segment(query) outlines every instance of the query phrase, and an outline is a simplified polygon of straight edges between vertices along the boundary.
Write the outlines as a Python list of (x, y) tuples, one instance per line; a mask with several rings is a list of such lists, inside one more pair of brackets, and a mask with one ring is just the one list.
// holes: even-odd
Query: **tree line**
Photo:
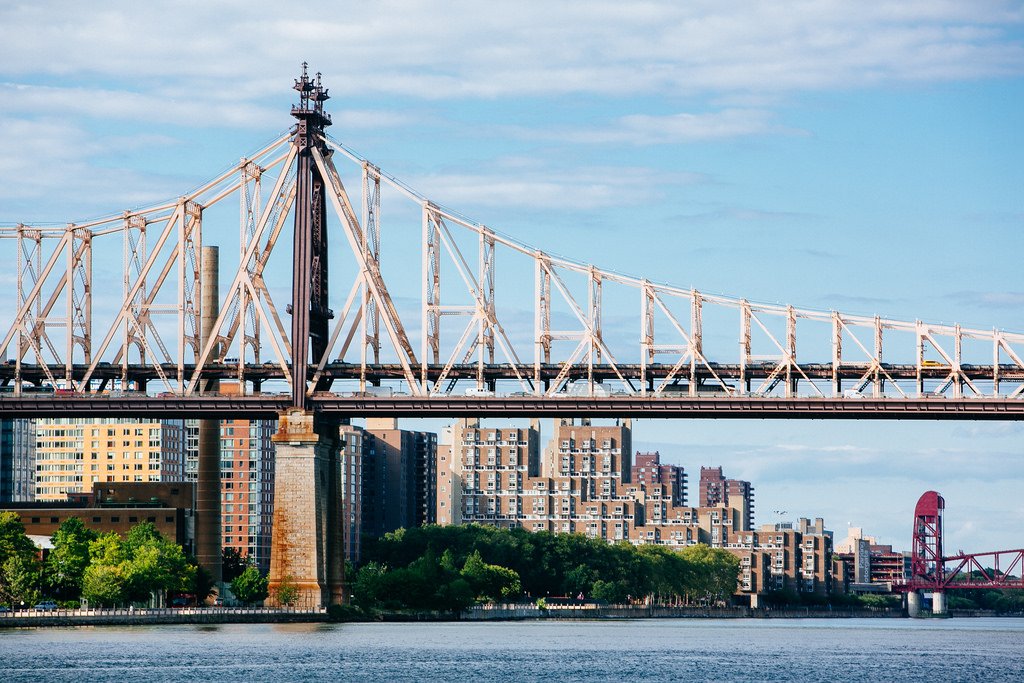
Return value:
[(641, 600), (658, 604), (714, 604), (728, 599), (737, 590), (739, 559), (725, 550), (696, 545), (678, 551), (655, 545), (634, 546), (626, 542), (615, 544), (577, 534), (555, 534), (547, 531), (533, 532), (520, 528), (506, 530), (482, 525), (448, 526), (429, 525), (417, 528), (401, 529), (369, 543), (364, 547), (364, 563), (351, 583), (354, 603), (364, 609), (412, 609), (458, 611), (478, 602), (550, 599), (558, 597), (616, 603)]
[(42, 562), (39, 550), (27, 535), (18, 514), (9, 511), (0, 513), (0, 604), (12, 607), (32, 606), (45, 596), (64, 606), (77, 607), (83, 598), (92, 606), (109, 607), (148, 602), (154, 594), (187, 593), (209, 595), (213, 586), (208, 574), (186, 555), (181, 546), (164, 538), (152, 523), (144, 522), (132, 527), (124, 537), (114, 532), (100, 533), (87, 527), (77, 517), (65, 520), (51, 538), (53, 547)]

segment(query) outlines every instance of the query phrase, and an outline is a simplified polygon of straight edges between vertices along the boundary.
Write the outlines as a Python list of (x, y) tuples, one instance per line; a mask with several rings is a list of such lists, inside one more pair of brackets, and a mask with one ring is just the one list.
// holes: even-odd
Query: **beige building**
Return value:
[(746, 593), (761, 593), (786, 590), (795, 592), (825, 594), (833, 592), (833, 554), (831, 533), (824, 530), (823, 522), (819, 517), (814, 523), (802, 518), (795, 529), (790, 525), (763, 525), (757, 530), (740, 530), (729, 534), (724, 547), (740, 559), (740, 590)]
[(182, 420), (143, 421), (133, 418), (51, 418), (36, 420), (36, 501), (64, 501), (70, 493), (77, 493), (91, 490), (94, 484), (105, 482), (138, 482), (179, 481), (183, 479), (185, 454), (185, 430)]
[[(505, 528), (522, 527), (534, 532), (579, 533), (613, 542), (628, 541), (636, 545), (652, 544), (680, 548), (701, 543), (728, 550), (741, 559), (740, 592), (751, 594), (790, 589), (800, 592), (825, 593), (833, 590), (831, 533), (824, 530), (824, 521), (800, 519), (798, 528), (768, 525), (756, 531), (749, 528), (752, 512), (752, 487), (746, 482), (732, 495), (699, 507), (680, 506), (682, 477), (645, 477), (631, 482), (631, 430), (628, 420), (612, 426), (595, 426), (586, 421), (559, 420), (554, 425), (554, 433), (541, 459), (538, 455), (539, 427), (536, 422), (529, 427), (485, 427), (477, 420), (461, 420), (443, 434), (437, 460), (437, 520), (439, 524), (479, 523)], [(726, 481), (719, 468), (715, 468), (718, 480)]]

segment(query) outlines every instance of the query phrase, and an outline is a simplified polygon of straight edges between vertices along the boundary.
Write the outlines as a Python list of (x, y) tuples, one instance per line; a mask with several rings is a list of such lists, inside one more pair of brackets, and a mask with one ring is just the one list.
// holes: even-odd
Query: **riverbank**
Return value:
[(628, 605), (607, 605), (591, 604), (546, 606), (542, 608), (534, 604), (496, 604), (475, 606), (462, 614), (460, 619), (472, 621), (493, 620), (569, 619), (654, 619), (695, 618), (718, 619), (813, 618), (902, 618), (907, 614), (901, 609), (861, 608), (813, 608), (807, 607), (752, 609), (748, 607), (683, 607)]
[(312, 623), (329, 621), (326, 610), (289, 610), (254, 608), (209, 608), (141, 609), (76, 609), (44, 611), (27, 610), (0, 614), (0, 628), (15, 627), (118, 626), (135, 625), (210, 624)]
[(534, 604), (478, 605), (459, 614), (441, 612), (387, 611), (367, 615), (351, 609), (330, 615), (327, 609), (304, 610), (253, 608), (111, 609), (87, 609), (43, 611), (30, 610), (0, 614), (0, 627), (128, 626), (132, 625), (302, 623), (337, 621), (362, 622), (414, 622), (591, 620), (658, 619), (788, 619), (811, 618), (903, 618), (906, 614), (900, 610), (792, 608), (788, 609), (753, 609), (742, 607), (719, 608), (581, 604), (539, 607)]

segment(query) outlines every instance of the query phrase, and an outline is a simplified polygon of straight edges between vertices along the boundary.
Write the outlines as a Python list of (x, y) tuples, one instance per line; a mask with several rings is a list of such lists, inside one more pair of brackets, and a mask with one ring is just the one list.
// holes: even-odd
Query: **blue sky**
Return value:
[[(608, 268), (707, 291), (815, 308), (1024, 331), (1024, 278), (1018, 265), (1024, 242), (1024, 6), (1019, 2), (897, 1), (893, 2), (684, 3), (660, 2), (456, 2), (310, 3), (300, 19), (281, 2), (138, 3), (8, 2), (0, 9), (0, 223), (65, 223), (177, 196), (287, 130), (297, 66), (306, 59), (330, 87), (333, 136), (437, 201), (534, 246)], [(898, 546), (908, 545), (913, 504), (922, 491), (935, 488), (947, 496), (949, 544), (969, 551), (1023, 546), (1024, 428), (1010, 424), (641, 421), (634, 440), (697, 473), (701, 465), (722, 464), (729, 475), (752, 480), (757, 488), (759, 521), (819, 515), (841, 535), (849, 521)]]

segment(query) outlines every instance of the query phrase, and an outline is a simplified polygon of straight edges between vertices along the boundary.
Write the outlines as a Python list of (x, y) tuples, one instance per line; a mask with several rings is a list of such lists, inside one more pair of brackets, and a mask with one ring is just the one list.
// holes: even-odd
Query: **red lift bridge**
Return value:
[(954, 589), (995, 588), (1024, 588), (1024, 549), (1006, 550), (967, 554), (962, 552), (952, 555), (944, 555), (942, 539), (944, 500), (940, 494), (934, 491), (928, 491), (921, 496), (915, 508), (911, 570), (911, 577), (907, 583), (893, 588), (906, 592), (921, 590), (939, 592)]

